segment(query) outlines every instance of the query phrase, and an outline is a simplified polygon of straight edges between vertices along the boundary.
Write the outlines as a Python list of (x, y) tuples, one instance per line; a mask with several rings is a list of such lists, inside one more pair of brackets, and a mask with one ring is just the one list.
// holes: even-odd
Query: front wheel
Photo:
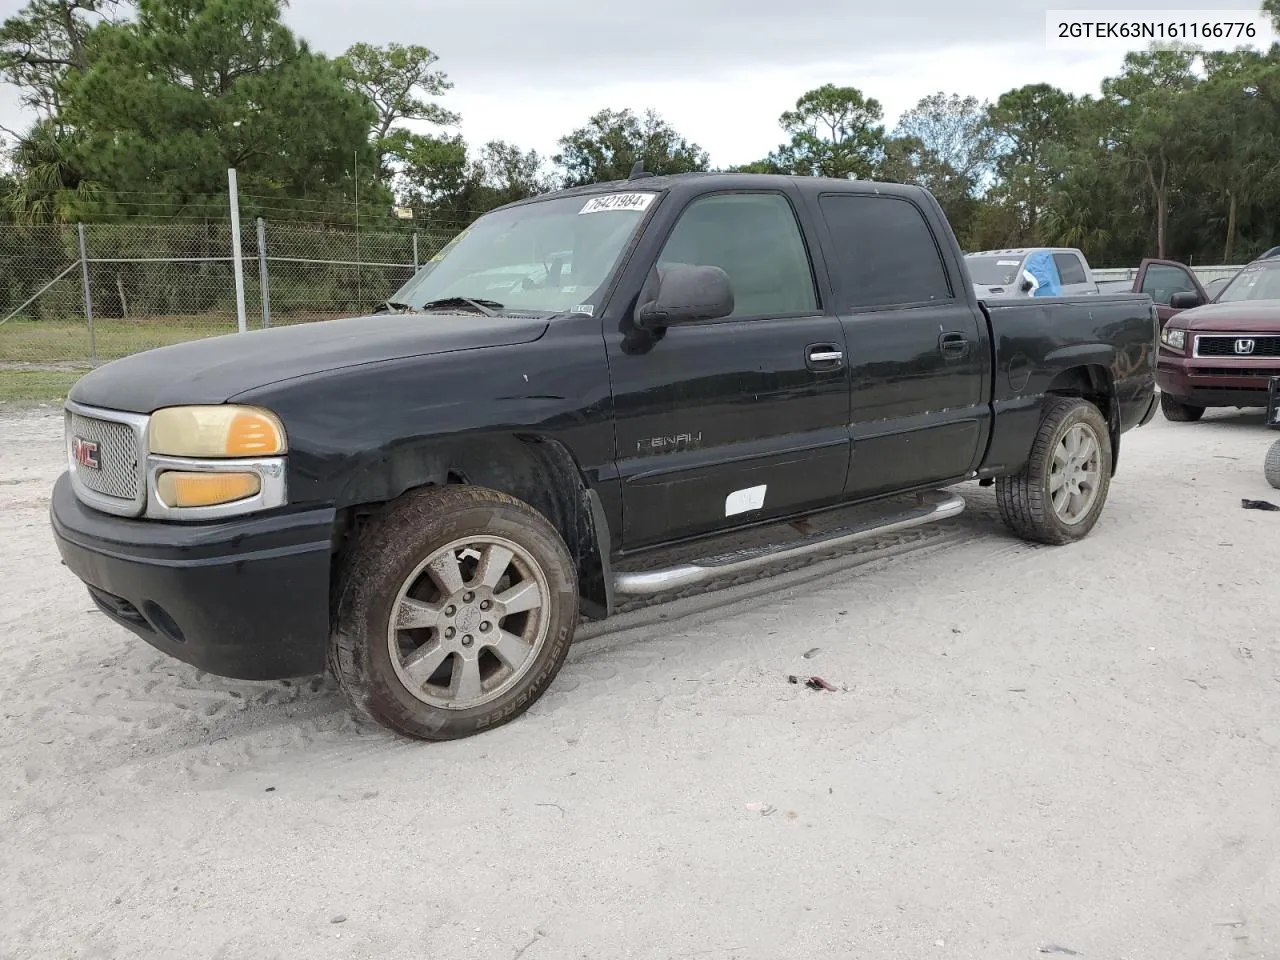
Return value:
[(1106, 422), (1096, 406), (1080, 398), (1049, 398), (1026, 465), (1018, 475), (996, 478), (997, 507), (1004, 522), (1017, 536), (1032, 542), (1060, 545), (1084, 539), (1096, 524), (1107, 498), (1112, 470), (1112, 446)]
[(429, 740), (457, 739), (504, 724), (524, 712), (546, 691), (565, 659), (579, 618), (574, 562), (555, 528), (529, 505), (497, 491), (461, 485), (415, 490), (389, 505), (362, 533), (337, 588), (328, 663), (347, 699), (360, 713), (402, 734)]
[(1166, 393), (1161, 392), (1160, 396), (1161, 410), (1166, 420), (1173, 422), (1195, 422), (1200, 420), (1205, 412), (1205, 407), (1187, 404), (1180, 401)]

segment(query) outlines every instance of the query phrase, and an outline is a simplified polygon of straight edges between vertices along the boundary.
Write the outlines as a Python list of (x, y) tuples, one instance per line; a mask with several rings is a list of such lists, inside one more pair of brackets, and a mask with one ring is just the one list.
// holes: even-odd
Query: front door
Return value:
[(848, 461), (848, 375), (843, 333), (838, 319), (823, 314), (808, 247), (795, 212), (794, 195), (780, 191), (739, 191), (704, 194), (694, 199), (679, 213), (656, 262), (720, 266), (729, 277), (736, 305), (730, 318), (704, 324), (672, 325), (655, 337), (624, 322), (620, 331), (606, 331), (624, 509), (623, 547), (632, 549), (797, 512), (837, 501), (843, 490)]
[(910, 198), (885, 194), (841, 192), (818, 197), (819, 214), (828, 232), (832, 279), (850, 356), (852, 455), (846, 490), (851, 500), (960, 478), (976, 467), (990, 431), (990, 346), (985, 322), (962, 286), (966, 278), (960, 270), (949, 275), (941, 255), (941, 242), (924, 211)]
[(1185, 264), (1166, 260), (1146, 259), (1141, 262), (1132, 292), (1148, 294), (1155, 303), (1161, 328), (1173, 316), (1182, 311), (1171, 307), (1170, 302), (1173, 295), (1180, 292), (1196, 292), (1204, 304), (1211, 299), (1193, 272)]

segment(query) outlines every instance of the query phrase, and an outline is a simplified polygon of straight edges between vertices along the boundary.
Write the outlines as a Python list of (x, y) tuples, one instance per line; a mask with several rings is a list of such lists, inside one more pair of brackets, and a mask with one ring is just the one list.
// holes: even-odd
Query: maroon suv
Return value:
[(1280, 257), (1266, 256), (1243, 267), (1210, 302), (1192, 272), (1182, 265), (1163, 261), (1160, 266), (1166, 269), (1181, 268), (1186, 278), (1184, 289), (1171, 291), (1166, 302), (1169, 316), (1161, 331), (1157, 375), (1163, 413), (1168, 420), (1183, 422), (1199, 420), (1207, 407), (1267, 407), (1269, 378), (1280, 374)]

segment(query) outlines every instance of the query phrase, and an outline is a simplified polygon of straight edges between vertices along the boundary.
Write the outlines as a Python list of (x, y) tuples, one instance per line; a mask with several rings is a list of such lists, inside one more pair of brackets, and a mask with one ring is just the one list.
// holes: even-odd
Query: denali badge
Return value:
[(77, 463), (85, 467), (96, 470), (100, 469), (100, 461), (99, 446), (97, 442), (88, 440), (78, 437), (74, 437), (72, 443), (72, 454)]
[(1252, 354), (1255, 348), (1255, 341), (1252, 339), (1236, 339), (1234, 346), (1235, 353), (1239, 355), (1245, 355)]

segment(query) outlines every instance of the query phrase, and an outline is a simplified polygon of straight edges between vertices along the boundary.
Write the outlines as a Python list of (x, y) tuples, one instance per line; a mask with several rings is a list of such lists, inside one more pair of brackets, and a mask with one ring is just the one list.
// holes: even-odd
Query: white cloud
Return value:
[(827, 82), (855, 86), (881, 102), (890, 129), (901, 113), (936, 91), (994, 99), (1007, 90), (1029, 83), (1048, 82), (1074, 93), (1097, 93), (1102, 78), (1117, 71), (1121, 60), (1115, 53), (1087, 54), (1047, 53), (1041, 46), (1029, 44), (999, 48), (954, 47), (925, 54), (902, 54), (862, 57), (855, 62), (811, 64), (794, 68), (772, 67), (728, 72), (718, 79), (636, 81), (566, 89), (525, 85), (509, 91), (477, 92), (483, 84), (469, 82), (465, 70), (454, 76), (456, 85), (447, 102), (464, 117), (461, 131), (472, 144), (502, 138), (549, 155), (557, 151), (556, 140), (603, 107), (642, 109), (653, 107), (680, 132), (709, 151), (714, 165), (725, 166), (759, 159), (784, 139), (776, 120), (804, 92)]

